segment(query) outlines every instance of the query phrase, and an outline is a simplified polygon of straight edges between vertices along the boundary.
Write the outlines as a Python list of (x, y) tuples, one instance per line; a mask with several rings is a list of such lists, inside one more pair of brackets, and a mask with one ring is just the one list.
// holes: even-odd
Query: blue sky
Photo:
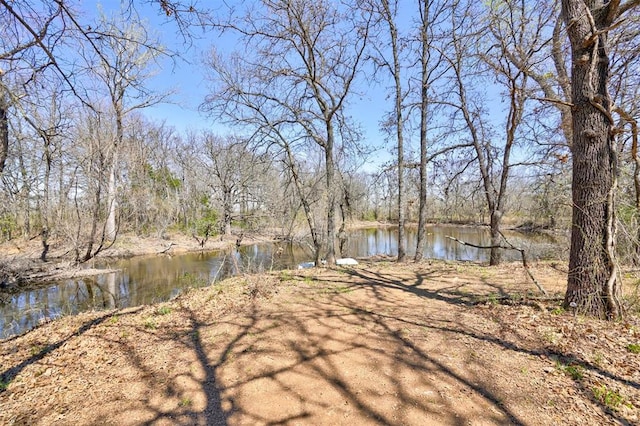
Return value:
[[(230, 133), (234, 131), (200, 113), (198, 109), (208, 92), (205, 69), (202, 60), (211, 47), (215, 46), (218, 51), (232, 51), (235, 46), (235, 39), (227, 33), (223, 38), (214, 30), (205, 32), (198, 28), (193, 28), (192, 44), (187, 46), (175, 23), (168, 19), (156, 4), (137, 3), (140, 18), (149, 22), (151, 31), (156, 31), (161, 41), (170, 51), (179, 52), (182, 57), (175, 60), (164, 58), (160, 62), (157, 75), (149, 82), (149, 86), (159, 92), (174, 90), (169, 103), (160, 104), (144, 110), (144, 114), (151, 119), (164, 122), (184, 135), (187, 131), (211, 130), (219, 134)], [(371, 88), (362, 84), (354, 89), (363, 95), (352, 96), (347, 113), (360, 125), (363, 132), (364, 144), (371, 147), (383, 147), (368, 163), (368, 171), (390, 160), (393, 142), (387, 143), (380, 129), (380, 122), (385, 114), (392, 106), (392, 100), (387, 95), (389, 88), (381, 84)], [(85, 11), (90, 15), (98, 13), (100, 6), (107, 14), (119, 10), (122, 0), (105, 0), (101, 2), (84, 2)], [(493, 117), (500, 117), (496, 125), (501, 126), (504, 105), (492, 101)], [(417, 150), (417, 134), (405, 134), (407, 150)], [(404, 16), (400, 19), (409, 25), (410, 16)]]
[[(157, 5), (138, 4), (140, 18), (149, 22), (152, 30), (157, 31), (162, 42), (168, 49), (179, 53), (183, 57), (173, 61), (166, 58), (161, 61), (158, 73), (149, 84), (152, 88), (160, 92), (173, 89), (175, 93), (168, 102), (144, 110), (144, 114), (152, 119), (165, 122), (182, 133), (191, 130), (208, 129), (220, 133), (229, 132), (227, 128), (213, 121), (197, 110), (207, 94), (207, 83), (203, 66), (203, 57), (214, 44), (218, 50), (232, 50), (234, 42), (231, 36), (220, 37), (215, 31), (204, 32), (198, 28), (194, 29), (194, 37), (192, 46), (186, 46), (182, 37), (178, 34), (176, 25), (169, 21), (159, 9)], [(389, 104), (384, 99), (384, 91), (382, 87), (370, 88), (365, 87), (358, 89), (366, 93), (361, 99), (352, 98), (352, 109), (348, 112), (362, 127), (367, 141), (371, 144), (381, 146), (385, 137), (379, 132), (379, 122)], [(84, 9), (89, 15), (97, 14), (100, 7), (107, 13), (119, 10), (121, 4), (120, 0), (105, 0), (101, 2), (84, 2)]]

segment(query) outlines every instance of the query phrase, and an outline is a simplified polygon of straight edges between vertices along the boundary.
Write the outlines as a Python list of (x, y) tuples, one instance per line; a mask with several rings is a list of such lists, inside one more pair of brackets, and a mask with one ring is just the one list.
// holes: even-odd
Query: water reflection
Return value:
[[(43, 320), (94, 309), (112, 309), (151, 303), (167, 300), (179, 294), (184, 288), (210, 285), (223, 278), (243, 272), (255, 272), (292, 268), (312, 258), (311, 252), (302, 245), (279, 244), (255, 244), (228, 252), (218, 251), (203, 253), (191, 253), (172, 257), (166, 256), (141, 257), (113, 262), (103, 266), (120, 270), (92, 277), (64, 281), (41, 288), (17, 294), (0, 293), (0, 337), (21, 333), (33, 327)], [(470, 261), (488, 261), (489, 252), (460, 244), (447, 238), (447, 235), (478, 245), (489, 245), (489, 235), (486, 229), (469, 227), (434, 226), (429, 228), (424, 258)], [(376, 229), (357, 230), (350, 232), (343, 257), (364, 257), (376, 255), (386, 255), (393, 256), (397, 254), (397, 229)], [(512, 233), (506, 236), (515, 245), (527, 249), (531, 259), (545, 257), (552, 249), (555, 241), (545, 236), (528, 236)], [(415, 230), (407, 229), (407, 254), (412, 257), (416, 242)], [(505, 252), (505, 260), (519, 260), (519, 252)]]

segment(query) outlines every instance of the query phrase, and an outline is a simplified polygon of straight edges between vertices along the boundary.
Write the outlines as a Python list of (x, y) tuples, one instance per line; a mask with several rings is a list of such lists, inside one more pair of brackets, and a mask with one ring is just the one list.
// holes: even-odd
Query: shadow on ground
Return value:
[[(552, 353), (543, 345), (527, 342), (502, 318), (479, 315), (477, 307), (478, 288), (452, 274), (426, 268), (401, 272), (368, 266), (351, 269), (320, 270), (241, 278), (235, 285), (236, 296), (225, 298), (225, 287), (209, 289), (130, 315), (103, 316), (82, 326), (75, 335), (4, 371), (3, 380), (15, 380), (28, 366), (45, 362), (61, 371), (89, 394), (99, 388), (100, 403), (70, 394), (48, 407), (25, 407), (12, 417), (26, 423), (47, 424), (56, 419), (90, 425), (107, 418), (111, 424), (256, 425), (297, 424), (417, 425), (432, 424), (581, 424), (586, 418), (567, 419), (553, 389), (536, 388), (531, 378), (522, 372), (525, 368), (542, 370), (564, 356), (596, 373), (637, 389), (639, 385), (571, 354)], [(511, 289), (485, 278), (477, 281), (486, 293), (510, 294)], [(54, 354), (66, 352), (86, 354), (75, 358), (70, 369), (64, 369)], [(73, 346), (78, 335), (95, 350), (82, 352), (84, 346)], [(559, 377), (560, 386), (573, 386), (571, 379)], [(595, 400), (587, 409), (604, 413)], [(42, 385), (42, 391), (54, 392), (56, 384)], [(617, 414), (608, 412), (603, 418), (613, 420)], [(577, 389), (585, 396), (589, 389)]]

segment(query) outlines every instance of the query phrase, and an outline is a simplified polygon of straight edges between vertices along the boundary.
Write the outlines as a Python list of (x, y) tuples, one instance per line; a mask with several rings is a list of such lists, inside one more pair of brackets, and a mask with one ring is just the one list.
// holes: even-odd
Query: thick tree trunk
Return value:
[(501, 246), (501, 237), (500, 228), (502, 213), (498, 210), (494, 210), (496, 211), (491, 212), (490, 223), (491, 248), (490, 251), (490, 265), (495, 266), (500, 264), (502, 260), (502, 250), (497, 246)]
[(336, 233), (335, 212), (336, 208), (335, 195), (335, 166), (333, 156), (333, 128), (330, 122), (327, 124), (328, 138), (327, 146), (325, 150), (326, 172), (326, 182), (328, 194), (327, 205), (327, 244), (326, 261), (329, 266), (335, 265), (335, 247)]
[(579, 312), (603, 318), (615, 318), (621, 315), (615, 253), (615, 215), (614, 198), (617, 174), (617, 158), (611, 113), (611, 100), (607, 89), (609, 66), (607, 51), (607, 32), (601, 30), (611, 25), (602, 0), (562, 0), (562, 11), (572, 47), (572, 86), (573, 108), (572, 115), (573, 137), (573, 177), (572, 188), (573, 212), (568, 284), (564, 302), (566, 308), (573, 307)]
[(427, 200), (427, 149), (428, 91), (428, 75), (429, 43), (427, 29), (429, 22), (429, 1), (419, 2), (422, 9), (422, 22), (420, 34), (421, 48), (421, 98), (420, 121), (420, 161), (419, 206), (418, 227), (417, 234), (416, 249), (414, 257), (414, 261), (418, 262), (422, 259), (426, 242)]

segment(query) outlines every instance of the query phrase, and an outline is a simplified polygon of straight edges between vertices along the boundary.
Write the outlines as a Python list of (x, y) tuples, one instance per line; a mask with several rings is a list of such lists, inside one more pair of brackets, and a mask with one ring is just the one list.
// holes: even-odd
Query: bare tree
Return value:
[(7, 99), (6, 91), (1, 82), (2, 80), (3, 71), (0, 68), (0, 174), (3, 172), (8, 154), (9, 144), (9, 128), (8, 109), (9, 105)]
[[(11, 139), (8, 123), (10, 119), (7, 109), (12, 108), (18, 111), (16, 118), (29, 108), (18, 107), (25, 98), (21, 88), (36, 84), (41, 78), (46, 79), (54, 75), (61, 80), (65, 90), (86, 107), (91, 106), (91, 100), (87, 93), (86, 80), (77, 77), (83, 74), (82, 65), (75, 55), (80, 51), (89, 52), (103, 62), (109, 62), (109, 58), (102, 53), (105, 45), (127, 43), (126, 35), (108, 31), (104, 28), (98, 29), (95, 23), (80, 12), (74, 2), (38, 0), (0, 0), (0, 20), (3, 24), (0, 28), (0, 99), (0, 172), (2, 174)], [(212, 16), (208, 10), (189, 0), (125, 0), (121, 4), (128, 18), (134, 19), (141, 4), (148, 3), (156, 6), (158, 11), (169, 21), (175, 23), (178, 32), (186, 43), (190, 42), (194, 26), (202, 27), (210, 22)], [(13, 80), (21, 80), (21, 84), (13, 87), (7, 84), (4, 78), (11, 74)]]
[[(128, 115), (134, 111), (143, 109), (161, 102), (167, 97), (169, 93), (155, 93), (148, 89), (148, 79), (155, 73), (151, 65), (161, 55), (166, 55), (158, 40), (153, 38), (135, 15), (130, 14), (126, 23), (123, 17), (108, 18), (103, 16), (96, 28), (86, 32), (93, 42), (92, 47), (87, 53), (89, 65), (108, 92), (109, 105), (113, 115), (115, 130), (110, 152), (109, 177), (107, 189), (107, 209), (106, 236), (108, 240), (114, 241), (117, 234), (117, 201), (116, 192), (120, 150), (124, 141), (124, 125)], [(100, 37), (106, 33), (109, 37)], [(102, 89), (98, 87), (99, 94)], [(92, 66), (97, 62), (97, 67)]]
[(418, 28), (418, 41), (420, 62), (419, 80), (419, 125), (420, 145), (419, 168), (419, 202), (418, 225), (416, 243), (416, 249), (414, 258), (416, 262), (422, 259), (426, 243), (427, 207), (427, 167), (430, 160), (428, 148), (428, 134), (430, 107), (430, 86), (447, 71), (441, 65), (446, 62), (442, 60), (442, 50), (433, 48), (434, 44), (438, 41), (436, 35), (440, 21), (447, 13), (447, 3), (435, 0), (418, 0), (419, 15)]
[[(509, 177), (516, 164), (512, 164), (511, 155), (516, 145), (525, 112), (525, 102), (529, 99), (528, 88), (528, 75), (521, 68), (529, 69), (540, 59), (536, 55), (537, 48), (546, 41), (543, 36), (544, 22), (537, 21), (531, 16), (531, 10), (524, 1), (508, 2), (498, 1), (489, 3), (489, 28), (494, 41), (492, 48), (482, 57), (496, 76), (498, 83), (505, 88), (509, 106), (505, 122), (504, 139), (497, 183), (490, 182), (491, 193), (487, 195), (487, 202), (491, 216), (490, 222), (492, 246), (499, 245), (501, 234), (500, 227), (505, 208)], [(501, 250), (492, 248), (490, 261), (492, 265), (500, 262)], [(485, 180), (488, 173), (481, 172)], [(515, 57), (518, 64), (513, 63)]]
[[(223, 99), (229, 113), (237, 106), (244, 111), (232, 114), (246, 125), (246, 113), (258, 119), (261, 124), (253, 130), (268, 128), (267, 134), (281, 125), (289, 128), (276, 138), (280, 141), (293, 139), (311, 141), (324, 153), (326, 197), (327, 264), (335, 264), (336, 214), (336, 157), (341, 143), (349, 143), (341, 129), (349, 124), (343, 113), (362, 60), (368, 34), (370, 17), (363, 15), (362, 11), (332, 2), (322, 1), (312, 4), (300, 0), (290, 1), (275, 0), (262, 2), (262, 7), (249, 11), (241, 19), (223, 24), (226, 29), (233, 30), (246, 44), (246, 52), (233, 58), (245, 72), (243, 78), (251, 81), (250, 86), (244, 87), (234, 84), (207, 97), (206, 104), (211, 105)], [(221, 69), (213, 65), (212, 70)]]
[(210, 171), (211, 175), (215, 180), (210, 182), (210, 187), (221, 199), (223, 213), (222, 218), (222, 232), (226, 235), (231, 235), (232, 219), (239, 219), (244, 220), (248, 217), (241, 217), (242, 212), (241, 204), (248, 199), (248, 195), (253, 192), (252, 187), (257, 184), (261, 175), (266, 174), (268, 164), (264, 156), (258, 155), (251, 148), (248, 141), (235, 136), (229, 136), (224, 138), (210, 134), (206, 134), (204, 142), (204, 149), (207, 163), (205, 167)]
[(405, 97), (402, 60), (400, 56), (402, 39), (396, 23), (398, 10), (398, 1), (380, 0), (372, 3), (374, 13), (378, 16), (384, 27), (381, 40), (371, 43), (377, 54), (373, 57), (375, 66), (386, 70), (391, 77), (393, 97), (393, 109), (384, 126), (395, 130), (395, 135), (397, 155), (396, 165), (397, 169), (397, 204), (398, 226), (398, 245), (397, 262), (404, 262), (406, 257), (405, 226), (406, 203), (404, 145), (404, 109), (403, 101)]
[[(507, 207), (508, 181), (516, 163), (512, 162), (511, 154), (522, 134), (520, 129), (525, 111), (525, 103), (528, 98), (528, 76), (515, 66), (506, 52), (525, 52), (517, 58), (526, 66), (533, 62), (536, 50), (529, 47), (539, 42), (540, 30), (527, 16), (524, 2), (506, 2), (498, 1), (481, 7), (472, 2), (459, 1), (453, 3), (450, 23), (451, 41), (444, 54), (451, 69), (447, 72), (451, 85), (451, 96), (440, 96), (438, 101), (453, 113), (472, 146), (473, 160), (477, 165), (481, 184), (481, 192), (485, 199), (488, 212), (491, 240), (490, 264), (495, 265), (501, 262), (501, 224)], [(490, 120), (486, 104), (479, 100), (485, 96), (478, 83), (493, 75), (498, 87), (503, 87), (508, 104), (504, 118), (504, 130), (500, 132), (493, 128), (498, 111), (492, 111)], [(484, 19), (480, 18), (483, 11), (489, 11)]]

